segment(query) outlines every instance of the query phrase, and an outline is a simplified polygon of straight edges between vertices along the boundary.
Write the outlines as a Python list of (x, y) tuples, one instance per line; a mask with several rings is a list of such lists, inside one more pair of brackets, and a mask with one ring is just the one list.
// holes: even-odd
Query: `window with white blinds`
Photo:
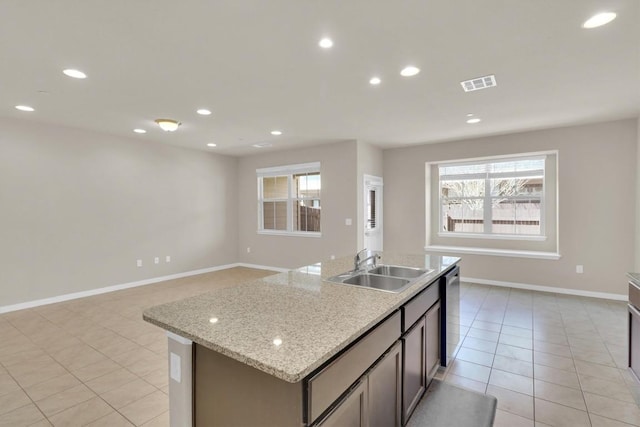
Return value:
[(440, 219), (440, 234), (447, 235), (543, 236), (545, 232), (544, 215), (545, 156), (503, 158), (461, 163), (438, 164)]
[(320, 162), (260, 169), (256, 170), (258, 185), (258, 232), (268, 234), (312, 235), (319, 236), (321, 231), (321, 185)]

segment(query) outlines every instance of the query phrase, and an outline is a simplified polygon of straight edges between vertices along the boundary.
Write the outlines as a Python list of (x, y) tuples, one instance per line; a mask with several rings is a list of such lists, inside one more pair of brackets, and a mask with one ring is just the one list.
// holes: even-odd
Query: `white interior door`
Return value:
[(364, 175), (364, 230), (364, 237), (363, 248), (375, 251), (383, 251), (383, 179), (379, 177)]

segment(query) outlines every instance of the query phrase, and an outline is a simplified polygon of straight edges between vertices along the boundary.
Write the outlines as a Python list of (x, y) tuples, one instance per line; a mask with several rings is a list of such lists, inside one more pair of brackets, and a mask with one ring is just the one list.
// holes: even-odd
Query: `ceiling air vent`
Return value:
[(460, 82), (465, 92), (468, 92), (488, 88), (493, 87), (497, 85), (495, 78), (495, 75), (488, 75), (490, 76), (479, 77), (475, 78), (465, 81)]

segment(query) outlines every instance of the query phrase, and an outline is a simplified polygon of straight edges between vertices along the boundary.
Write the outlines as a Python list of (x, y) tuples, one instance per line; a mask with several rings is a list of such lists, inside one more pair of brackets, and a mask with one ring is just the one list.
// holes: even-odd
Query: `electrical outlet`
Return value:
[(137, 261), (137, 267), (142, 267), (142, 261), (143, 260), (139, 259)]
[(181, 382), (181, 357), (171, 351), (170, 356), (170, 378), (179, 383)]
[(583, 274), (584, 272), (584, 270), (583, 265), (576, 265), (576, 273), (579, 274)]
[(246, 250), (248, 254), (249, 253), (251, 252), (251, 248), (249, 247), (248, 246)]
[(168, 263), (172, 262), (171, 261), (171, 256), (169, 255), (168, 254), (165, 258), (165, 262)]
[(335, 260), (335, 255), (331, 255), (330, 258), (331, 260)]

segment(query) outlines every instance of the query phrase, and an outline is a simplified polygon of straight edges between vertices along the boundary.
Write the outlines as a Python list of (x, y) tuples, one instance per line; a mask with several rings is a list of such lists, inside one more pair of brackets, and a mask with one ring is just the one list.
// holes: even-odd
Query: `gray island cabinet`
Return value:
[(380, 262), (389, 265), (400, 265), (434, 270), (398, 294), (330, 282), (325, 279), (352, 269), (352, 258), (342, 258), (267, 277), (251, 282), (147, 309), (143, 319), (168, 330), (170, 413), (171, 426), (402, 426), (407, 422), (440, 364), (442, 326), (442, 277), (457, 268), (458, 258), (432, 255), (401, 255), (384, 253)]

